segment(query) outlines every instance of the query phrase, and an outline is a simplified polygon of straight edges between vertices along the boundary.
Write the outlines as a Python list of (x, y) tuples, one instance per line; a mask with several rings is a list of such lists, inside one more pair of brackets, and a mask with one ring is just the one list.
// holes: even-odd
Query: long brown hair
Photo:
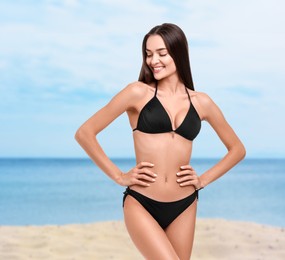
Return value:
[(172, 57), (176, 66), (177, 72), (179, 78), (188, 89), (194, 90), (194, 86), (191, 71), (190, 64), (188, 47), (188, 43), (185, 35), (183, 31), (177, 25), (169, 23), (164, 23), (164, 24), (156, 26), (149, 31), (145, 36), (142, 43), (142, 47), (143, 61), (139, 77), (139, 81), (149, 84), (157, 81), (154, 77), (152, 72), (149, 67), (146, 63), (146, 43), (148, 38), (152, 35), (157, 35), (161, 36), (165, 44), (170, 56)]

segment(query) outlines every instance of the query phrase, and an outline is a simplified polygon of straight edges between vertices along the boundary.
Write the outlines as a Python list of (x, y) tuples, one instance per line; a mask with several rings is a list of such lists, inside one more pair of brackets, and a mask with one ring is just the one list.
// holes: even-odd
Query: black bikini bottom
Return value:
[(147, 197), (140, 193), (130, 189), (128, 186), (124, 193), (123, 202), (123, 207), (127, 194), (135, 198), (152, 216), (158, 223), (163, 230), (170, 224), (185, 210), (194, 202), (197, 197), (198, 200), (198, 192), (197, 190), (193, 193), (187, 197), (177, 201), (169, 202), (163, 202), (157, 201)]

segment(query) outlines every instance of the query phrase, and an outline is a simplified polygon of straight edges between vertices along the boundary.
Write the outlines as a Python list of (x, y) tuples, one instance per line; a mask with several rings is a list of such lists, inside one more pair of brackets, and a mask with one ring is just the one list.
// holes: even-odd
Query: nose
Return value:
[(151, 65), (155, 65), (159, 63), (160, 62), (159, 57), (159, 56), (154, 54), (151, 58), (151, 62), (150, 60)]

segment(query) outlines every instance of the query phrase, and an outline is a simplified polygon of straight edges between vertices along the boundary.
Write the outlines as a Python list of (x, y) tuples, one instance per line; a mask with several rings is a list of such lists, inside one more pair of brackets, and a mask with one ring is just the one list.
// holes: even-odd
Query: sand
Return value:
[[(47, 259), (58, 260), (64, 259), (73, 260), (97, 260), (115, 259), (130, 260), (143, 259), (137, 251), (128, 235), (123, 222), (119, 221), (112, 221), (108, 222), (100, 222), (92, 224), (86, 224), (55, 226), (0, 226), (0, 260), (32, 259), (43, 260)], [(212, 260), (216, 259), (223, 260), (245, 260), (249, 259), (260, 260), (266, 259), (273, 260), (285, 260), (285, 228), (272, 227), (258, 224), (223, 220), (217, 219), (198, 219), (197, 223), (193, 253), (191, 260)]]

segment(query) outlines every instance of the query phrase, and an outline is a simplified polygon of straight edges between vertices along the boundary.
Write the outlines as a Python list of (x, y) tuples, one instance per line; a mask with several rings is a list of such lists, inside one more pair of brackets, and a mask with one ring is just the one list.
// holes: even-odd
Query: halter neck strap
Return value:
[(186, 86), (185, 85), (185, 90), (187, 94), (190, 101), (191, 101), (190, 95), (188, 91)]
[(157, 94), (157, 90), (158, 88), (156, 83), (155, 88), (155, 95), (154, 96), (158, 95)]
[[(189, 100), (191, 100), (190, 95), (188, 91), (186, 86), (185, 85), (185, 90), (188, 96)], [(155, 88), (155, 92), (154, 96), (158, 95), (157, 94), (157, 90), (158, 88), (156, 83)]]

